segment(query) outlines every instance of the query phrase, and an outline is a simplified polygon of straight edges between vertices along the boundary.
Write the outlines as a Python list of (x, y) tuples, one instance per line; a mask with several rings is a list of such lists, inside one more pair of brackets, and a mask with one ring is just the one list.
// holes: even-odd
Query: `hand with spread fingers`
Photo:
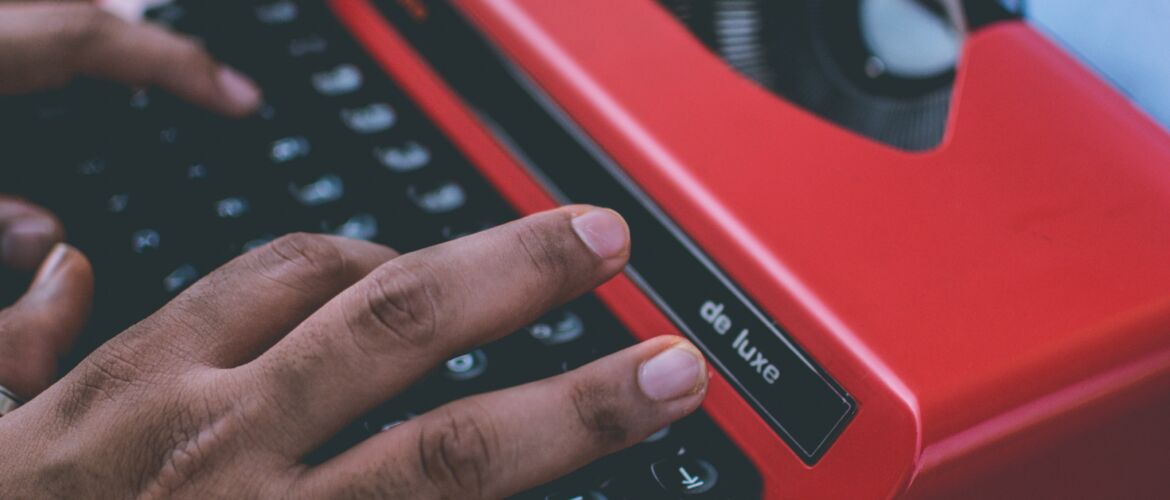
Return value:
[(403, 255), (370, 243), (317, 235), (293, 234), (237, 258), (188, 289), (161, 310), (104, 345), (52, 387), (0, 421), (0, 439), (9, 451), (0, 456), (0, 476), (12, 497), (273, 497), (500, 498), (544, 483), (611, 452), (633, 444), (698, 407), (706, 391), (707, 369), (695, 348), (681, 339), (661, 336), (550, 379), (459, 400), (393, 427), (322, 463), (310, 465), (303, 458), (352, 421), (408, 388), (441, 361), (514, 331), (547, 310), (597, 286), (624, 268), (629, 250), (629, 234), (623, 220), (613, 211), (585, 206), (571, 206), (536, 215), (451, 242)]
[[(0, 498), (247, 498), (256, 497), (499, 498), (543, 484), (609, 453), (631, 445), (696, 409), (705, 395), (708, 369), (697, 349), (678, 337), (656, 338), (550, 379), (454, 401), (382, 432), (325, 461), (305, 459), (354, 420), (411, 387), (442, 361), (504, 336), (619, 273), (628, 258), (630, 239), (624, 220), (611, 210), (585, 206), (564, 207), (404, 256), (374, 243), (295, 233), (238, 257), (187, 289), (160, 310), (104, 344), (56, 382), (57, 362), (84, 326), (93, 295), (93, 275), (86, 257), (65, 243), (60, 222), (44, 210), (14, 197), (0, 197), (0, 260), (7, 268), (36, 272), (28, 292), (0, 316)], [(242, 117), (259, 107), (260, 92), (249, 79), (215, 61), (194, 42), (154, 27), (125, 22), (85, 2), (0, 3), (0, 94), (16, 94), (64, 85), (77, 76), (108, 79), (134, 86), (155, 86), (225, 115)]]

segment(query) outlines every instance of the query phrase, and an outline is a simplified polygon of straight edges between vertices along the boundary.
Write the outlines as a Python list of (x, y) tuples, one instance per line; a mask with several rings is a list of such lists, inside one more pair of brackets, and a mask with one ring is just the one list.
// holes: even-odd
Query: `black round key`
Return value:
[(563, 493), (559, 492), (545, 496), (545, 500), (608, 500), (609, 497), (602, 493), (596, 490), (584, 490), (586, 491), (566, 492)]
[(162, 242), (162, 238), (158, 230), (150, 228), (146, 228), (135, 231), (131, 236), (130, 241), (132, 251), (137, 254), (151, 254), (157, 251), (160, 247)]
[(372, 416), (362, 421), (362, 425), (365, 430), (371, 434), (387, 431), (402, 424), (411, 419), (417, 416), (414, 412), (408, 411), (401, 411), (393, 414), (380, 414)]
[(464, 206), (467, 199), (467, 193), (464, 187), (454, 180), (445, 180), (443, 181), (408, 185), (406, 191), (407, 198), (418, 208), (427, 214), (439, 214), (452, 212)]
[(671, 427), (668, 423), (668, 425), (651, 434), (642, 441), (642, 444), (647, 444), (660, 442), (665, 439), (670, 435), (671, 431)]
[(162, 283), (164, 291), (168, 294), (176, 294), (189, 286), (200, 278), (200, 272), (194, 265), (185, 263), (178, 266), (171, 271), (163, 278)]
[(483, 350), (477, 349), (468, 353), (451, 358), (444, 363), (443, 372), (444, 376), (451, 380), (460, 381), (473, 379), (483, 374), (487, 367), (487, 357)]
[(581, 337), (585, 332), (585, 324), (581, 317), (572, 310), (565, 308), (548, 314), (526, 328), (530, 336), (544, 345), (550, 346), (568, 343)]
[(703, 459), (685, 456), (675, 457), (658, 462), (651, 466), (652, 473), (655, 479), (662, 488), (670, 494), (683, 496), (702, 495), (715, 487), (718, 479), (718, 473), (715, 466)]

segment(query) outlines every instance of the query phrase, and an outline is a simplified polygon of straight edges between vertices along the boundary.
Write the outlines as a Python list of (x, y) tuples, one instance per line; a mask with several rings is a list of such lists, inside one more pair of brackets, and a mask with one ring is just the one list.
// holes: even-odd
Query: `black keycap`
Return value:
[(340, 63), (312, 73), (309, 78), (312, 87), (320, 96), (331, 97), (353, 94), (361, 90), (365, 81), (365, 73), (356, 65), (348, 63)]
[(275, 165), (282, 165), (291, 163), (308, 157), (312, 151), (312, 145), (308, 138), (302, 135), (291, 135), (278, 138), (269, 143), (266, 149), (268, 160)]
[(690, 496), (698, 496), (712, 490), (718, 484), (719, 474), (714, 465), (704, 459), (687, 456), (681, 456), (659, 461), (652, 465), (651, 470), (656, 480), (663, 490), (671, 494)]
[(388, 431), (418, 416), (418, 413), (410, 410), (403, 410), (399, 409), (395, 411), (384, 411), (378, 412), (362, 420), (362, 425), (367, 432), (371, 434)]
[(152, 255), (161, 251), (162, 243), (162, 237), (159, 231), (153, 228), (144, 228), (133, 232), (130, 239), (130, 248), (135, 254), (144, 255)]
[(285, 54), (290, 58), (298, 60), (311, 60), (319, 58), (329, 54), (333, 42), (328, 38), (314, 32), (304, 35), (295, 36), (291, 38), (284, 44), (285, 50)]
[(529, 335), (534, 339), (547, 346), (559, 345), (575, 341), (585, 334), (586, 326), (583, 319), (570, 308), (562, 308), (545, 315), (539, 320), (525, 328)]
[(432, 156), (429, 148), (413, 139), (400, 144), (374, 147), (372, 152), (379, 165), (394, 173), (401, 173), (412, 172), (423, 168), (430, 164)]
[(305, 207), (317, 207), (337, 202), (345, 196), (345, 182), (341, 176), (331, 173), (327, 173), (304, 183), (290, 182), (288, 186), (289, 193), (297, 203)]
[(272, 1), (259, 3), (253, 6), (252, 11), (255, 20), (262, 25), (269, 26), (278, 26), (289, 25), (297, 22), (301, 15), (301, 7), (297, 2), (290, 0), (274, 0)]
[(442, 214), (451, 212), (461, 208), (467, 203), (467, 193), (465, 189), (459, 182), (452, 180), (444, 180), (436, 182), (410, 184), (406, 190), (406, 195), (415, 206), (427, 214)]
[(185, 263), (178, 266), (165, 276), (162, 281), (162, 288), (168, 294), (177, 294), (192, 284), (201, 277), (200, 272), (194, 264)]
[(450, 380), (462, 382), (472, 380), (481, 376), (488, 370), (488, 359), (486, 353), (481, 349), (477, 349), (470, 352), (450, 358), (444, 364), (441, 372), (444, 377)]
[(652, 444), (661, 442), (671, 435), (671, 427), (672, 426), (668, 425), (653, 433), (649, 436), (644, 439), (641, 444)]
[(388, 131), (397, 124), (398, 117), (397, 112), (393, 106), (385, 102), (378, 101), (356, 106), (340, 108), (339, 116), (343, 125), (349, 130), (356, 134), (369, 135)]
[(347, 238), (368, 241), (375, 241), (379, 236), (379, 228), (378, 219), (374, 215), (363, 212), (357, 212), (352, 215), (347, 217), (339, 223), (331, 221), (323, 221), (321, 229), (326, 232), (339, 236)]

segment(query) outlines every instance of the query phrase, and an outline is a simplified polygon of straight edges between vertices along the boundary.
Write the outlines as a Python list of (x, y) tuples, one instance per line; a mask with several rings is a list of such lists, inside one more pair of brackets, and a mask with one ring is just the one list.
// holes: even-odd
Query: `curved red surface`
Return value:
[[(821, 462), (805, 466), (721, 379), (716, 378), (706, 407), (753, 459), (765, 476), (768, 498), (866, 498), (951, 495), (959, 491), (1031, 492), (1054, 497), (1084, 494), (1076, 480), (1045, 473), (1043, 467), (1061, 452), (1073, 476), (1106, 470), (1095, 455), (1117, 453), (1111, 464), (1132, 472), (1127, 462), (1170, 466), (1165, 450), (1118, 443), (1170, 442), (1170, 427), (1132, 416), (1170, 405), (1170, 140), (1160, 129), (1084, 68), (1024, 24), (1002, 23), (971, 36), (965, 48), (947, 136), (937, 149), (920, 155), (899, 151), (853, 135), (786, 103), (728, 69), (651, 1), (462, 0), (456, 3), (578, 122), (649, 194), (859, 402), (859, 412)], [(553, 202), (503, 150), (433, 72), (364, 0), (333, 0), (334, 9), (383, 64), (517, 208), (527, 213), (553, 206)], [(629, 281), (621, 276), (602, 288), (601, 296), (639, 336), (675, 331), (672, 326)], [(1117, 439), (1083, 441), (1078, 436), (1106, 424)], [(1161, 478), (1136, 472), (1125, 480), (1140, 491)]]

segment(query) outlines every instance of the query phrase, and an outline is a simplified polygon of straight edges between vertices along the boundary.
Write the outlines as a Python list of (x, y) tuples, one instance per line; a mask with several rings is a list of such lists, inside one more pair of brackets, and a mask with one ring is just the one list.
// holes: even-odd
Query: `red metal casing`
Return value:
[[(1170, 274), (1170, 137), (1124, 98), (1026, 24), (1006, 21), (969, 36), (958, 72), (947, 133), (941, 145), (927, 153), (902, 152), (842, 130), (765, 91), (729, 69), (651, 0), (459, 0), (456, 5), (610, 154), (859, 403), (858, 414), (815, 466), (804, 465), (723, 379), (716, 377), (705, 407), (751, 458), (764, 476), (767, 498), (1149, 498), (1170, 496)], [(519, 210), (527, 213), (553, 207), (553, 201), (503, 149), (454, 94), (366, 0), (331, 0), (333, 9), (377, 59)], [(638, 336), (677, 332), (629, 280), (621, 276), (600, 289), (600, 295)]]

